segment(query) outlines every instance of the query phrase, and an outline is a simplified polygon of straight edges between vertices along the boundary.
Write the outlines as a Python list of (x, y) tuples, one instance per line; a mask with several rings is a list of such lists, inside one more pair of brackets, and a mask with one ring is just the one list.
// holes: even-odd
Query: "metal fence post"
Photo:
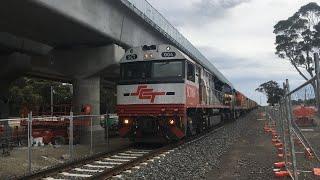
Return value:
[(90, 154), (93, 154), (93, 117), (91, 117), (90, 120)]
[(320, 110), (320, 71), (319, 67), (320, 69), (319, 62), (319, 55), (316, 53), (314, 53), (315, 70), (316, 76), (316, 89), (314, 89), (316, 98), (316, 101), (317, 109)]
[(73, 113), (71, 110), (70, 114), (69, 123), (69, 152), (70, 160), (74, 159), (73, 158), (73, 143), (74, 145), (73, 141), (73, 137), (74, 139), (73, 134), (74, 130), (73, 129)]
[(109, 142), (110, 144), (109, 137), (109, 114), (107, 114), (106, 117), (107, 118), (106, 121), (107, 137), (107, 141), (108, 149), (109, 151), (109, 144), (110, 146)]
[(31, 150), (32, 146), (32, 113), (31, 111), (28, 115), (28, 136), (27, 134), (28, 142), (28, 173), (31, 174), (32, 172), (32, 150), (31, 152), (32, 148)]
[(53, 105), (53, 86), (51, 85), (50, 91), (51, 97), (50, 101), (51, 99), (50, 103), (51, 115), (53, 118), (53, 110), (54, 112)]
[(287, 143), (287, 133), (288, 133), (286, 128), (288, 128), (288, 118), (287, 113), (288, 115), (287, 110), (288, 112), (287, 103), (287, 92), (286, 85), (287, 84), (283, 83), (283, 88), (285, 91), (285, 96), (284, 94), (282, 105), (283, 103), (283, 114), (282, 119), (283, 117), (283, 126), (282, 124), (283, 131), (284, 141), (285, 149), (286, 161), (288, 164), (288, 158), (287, 154), (289, 150), (288, 149), (290, 148)]
[(287, 88), (285, 83), (283, 83), (283, 88), (285, 92), (285, 94), (281, 101), (281, 105), (282, 109), (281, 114), (281, 120), (282, 126), (281, 124), (283, 138), (284, 150), (284, 151), (285, 162), (287, 169), (289, 164), (288, 160), (288, 156), (287, 155), (290, 148), (289, 146), (288, 148), (287, 140), (288, 142), (286, 135), (286, 126), (288, 122), (288, 118), (287, 113), (288, 115), (287, 102)]
[(283, 99), (281, 99), (280, 104), (280, 113), (279, 111), (280, 115), (279, 117), (280, 119), (279, 121), (280, 125), (281, 135), (279, 136), (282, 136), (283, 148), (284, 148), (283, 150), (283, 154), (285, 158), (285, 163), (287, 166), (288, 161), (286, 153), (287, 153), (287, 148), (286, 141), (285, 132), (284, 123), (285, 125), (284, 120), (285, 116), (284, 115), (285, 108), (283, 104)]
[(293, 136), (292, 138), (293, 134), (292, 123), (293, 122), (292, 113), (291, 96), (289, 93), (290, 92), (290, 88), (288, 79), (286, 79), (286, 85), (287, 107), (288, 126), (289, 134), (289, 141), (291, 149), (292, 164), (293, 172), (293, 176), (294, 180), (298, 180), (298, 176), (297, 172), (296, 161), (295, 150)]

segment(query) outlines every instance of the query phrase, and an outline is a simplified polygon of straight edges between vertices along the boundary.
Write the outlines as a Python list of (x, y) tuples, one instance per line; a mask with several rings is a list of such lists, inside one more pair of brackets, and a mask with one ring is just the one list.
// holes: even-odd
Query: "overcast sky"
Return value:
[[(274, 54), (275, 50), (275, 36), (273, 33), (273, 26), (280, 20), (286, 19), (299, 9), (298, 8), (312, 1), (303, 0), (184, 0), (147, 0), (161, 13), (194, 45), (232, 82), (237, 89), (259, 102), (261, 94), (254, 91), (260, 84), (269, 80), (275, 80), (281, 84), (288, 77), (292, 87), (295, 87), (304, 81), (287, 61), (280, 59)], [(320, 3), (320, 0), (314, 0), (311, 2), (316, 2)], [(262, 95), (262, 102), (266, 101)]]

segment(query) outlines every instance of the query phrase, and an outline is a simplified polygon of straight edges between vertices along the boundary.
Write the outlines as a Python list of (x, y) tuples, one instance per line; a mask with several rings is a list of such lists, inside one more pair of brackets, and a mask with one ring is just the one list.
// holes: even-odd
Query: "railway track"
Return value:
[(130, 149), (122, 151), (112, 155), (101, 157), (100, 159), (92, 161), (93, 162), (83, 164), (76, 167), (65, 170), (56, 174), (53, 174), (43, 179), (49, 180), (64, 179), (100, 179), (111, 176), (117, 171), (119, 171), (123, 168), (142, 160), (142, 159), (147, 158), (152, 154), (152, 150), (146, 149), (130, 148)]
[(82, 179), (121, 179), (125, 173), (131, 173), (132, 170), (139, 169), (143, 166), (148, 164), (148, 163), (165, 156), (181, 147), (202, 139), (218, 131), (224, 125), (220, 125), (213, 128), (191, 138), (189, 138), (183, 141), (171, 144), (158, 148), (153, 149), (153, 148), (130, 147), (111, 153), (103, 155), (71, 164), (68, 166), (53, 170), (54, 171), (41, 172), (35, 175), (30, 176), (21, 178), (22, 179), (42, 179), (47, 180)]

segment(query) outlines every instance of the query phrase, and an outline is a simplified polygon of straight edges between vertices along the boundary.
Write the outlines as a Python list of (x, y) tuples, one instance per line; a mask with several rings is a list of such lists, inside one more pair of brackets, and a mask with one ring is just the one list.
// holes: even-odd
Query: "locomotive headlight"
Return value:
[(124, 124), (129, 124), (129, 119), (125, 119), (124, 122)]
[(168, 51), (172, 50), (171, 49), (171, 47), (169, 46), (165, 49)]
[(144, 59), (151, 59), (155, 56), (151, 53), (148, 53), (144, 54)]
[(175, 121), (172, 119), (170, 119), (169, 122), (170, 125), (174, 125)]

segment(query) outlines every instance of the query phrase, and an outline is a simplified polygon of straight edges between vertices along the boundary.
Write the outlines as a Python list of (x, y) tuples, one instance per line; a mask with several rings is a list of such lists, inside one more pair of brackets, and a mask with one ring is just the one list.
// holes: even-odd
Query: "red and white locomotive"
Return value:
[(165, 45), (155, 45), (132, 48), (126, 52), (120, 63), (121, 75), (117, 88), (117, 112), (119, 117), (120, 133), (121, 137), (127, 137), (137, 142), (151, 142), (179, 140), (188, 135), (192, 135), (212, 126), (224, 120), (232, 119), (238, 116), (243, 112), (255, 107), (256, 103), (247, 98), (233, 89), (231, 84), (213, 67), (207, 67), (189, 57), (173, 46), (164, 44)]

